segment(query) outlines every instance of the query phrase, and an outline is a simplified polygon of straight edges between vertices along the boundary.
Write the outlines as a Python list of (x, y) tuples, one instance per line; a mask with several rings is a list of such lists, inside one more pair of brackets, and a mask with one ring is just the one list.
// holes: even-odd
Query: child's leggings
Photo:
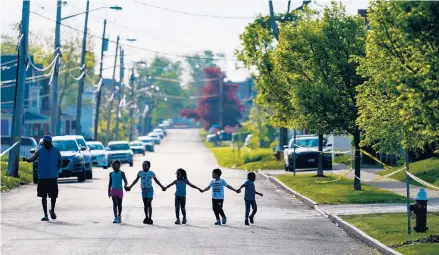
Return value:
[(256, 215), (257, 209), (257, 205), (255, 200), (245, 200), (245, 219), (246, 221), (249, 217), (250, 211), (250, 206), (251, 206), (253, 211), (251, 215), (251, 217), (254, 217), (255, 213)]
[(184, 220), (186, 217), (186, 212), (185, 208), (186, 202), (186, 197), (183, 197), (175, 196), (175, 211), (177, 220), (179, 217), (180, 208), (182, 213)]

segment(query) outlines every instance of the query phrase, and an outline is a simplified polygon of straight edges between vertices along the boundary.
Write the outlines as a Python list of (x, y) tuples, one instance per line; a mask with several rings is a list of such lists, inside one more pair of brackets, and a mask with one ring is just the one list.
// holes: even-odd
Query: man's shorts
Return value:
[(57, 198), (59, 193), (57, 179), (39, 179), (38, 181), (37, 192), (37, 196), (40, 197), (47, 198), (47, 196), (50, 198)]

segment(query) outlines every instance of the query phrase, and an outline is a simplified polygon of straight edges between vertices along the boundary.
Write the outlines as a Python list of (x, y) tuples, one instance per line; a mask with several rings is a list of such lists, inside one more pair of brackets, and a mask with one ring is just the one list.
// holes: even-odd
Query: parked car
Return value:
[(206, 136), (206, 140), (209, 142), (215, 142), (217, 139), (217, 135), (213, 134), (209, 134)]
[[(318, 136), (297, 136), (295, 142), (293, 137), (289, 142), (289, 145), (284, 147), (284, 165), (286, 171), (293, 171), (293, 162), (294, 158), (293, 155), (295, 146), (295, 154), (296, 168), (318, 168), (318, 158), (319, 154), (318, 147)], [(323, 170), (332, 170), (332, 155), (328, 153), (323, 155)], [(326, 147), (323, 151), (329, 151)]]
[(142, 136), (137, 138), (138, 141), (142, 142), (145, 147), (145, 150), (150, 152), (154, 152), (154, 139), (148, 136)]
[(113, 141), (108, 144), (109, 158), (111, 162), (115, 160), (119, 160), (122, 164), (124, 163), (128, 163), (132, 168), (133, 164), (133, 153), (130, 148), (129, 143), (126, 141)]
[(92, 142), (88, 142), (86, 143), (90, 150), (92, 157), (92, 162), (93, 166), (104, 167), (102, 168), (107, 169), (109, 165), (108, 154), (107, 150), (106, 150), (101, 142), (94, 141)]
[[(62, 163), (61, 167), (58, 171), (58, 177), (60, 178), (77, 177), (78, 182), (83, 182), (87, 179), (83, 152), (85, 148), (83, 147), (81, 148), (77, 142), (73, 137), (61, 136), (57, 136), (52, 138), (52, 145), (61, 151), (60, 152), (62, 159)], [(33, 168), (33, 181), (35, 184), (38, 183), (38, 163), (34, 161)], [(43, 143), (41, 138), (39, 148), (41, 148)], [(31, 149), (30, 152), (35, 153), (36, 149)]]
[[(80, 147), (82, 150), (82, 153), (84, 157), (85, 166), (86, 170), (87, 179), (92, 179), (92, 169), (93, 165), (92, 160), (92, 155), (89, 147), (87, 146), (86, 141), (83, 136), (79, 135), (68, 135), (63, 137), (71, 137), (75, 139)], [(82, 149), (83, 148), (85, 148), (85, 150)]]
[[(28, 158), (32, 156), (32, 153), (30, 153), (30, 150), (38, 147), (36, 140), (32, 137), (27, 137), (23, 136), (22, 138), (21, 136), (20, 153), (20, 157), (23, 157)], [(6, 150), (10, 147), (12, 146), (12, 141), (10, 136), (1, 136), (1, 151), (5, 151)]]
[(154, 140), (154, 144), (159, 144), (161, 143), (161, 139), (159, 134), (155, 132), (151, 132), (147, 135), (150, 137)]
[(144, 157), (145, 153), (145, 147), (143, 143), (139, 141), (134, 141), (129, 143), (130, 147), (130, 148), (133, 152), (135, 154), (142, 154)]
[(159, 124), (158, 127), (159, 128), (163, 131), (165, 136), (167, 136), (167, 131), (166, 127), (168, 127), (164, 124)]
[(165, 135), (163, 131), (161, 130), (163, 129), (157, 128), (152, 130), (154, 131), (152, 132), (154, 132), (160, 135), (160, 138), (163, 139)]

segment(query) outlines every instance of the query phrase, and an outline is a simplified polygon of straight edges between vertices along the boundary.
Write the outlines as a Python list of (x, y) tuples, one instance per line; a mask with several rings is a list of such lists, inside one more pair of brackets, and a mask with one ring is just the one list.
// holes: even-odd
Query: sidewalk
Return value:
[[(398, 204), (392, 203), (394, 204), (354, 204), (332, 205), (318, 205), (324, 210), (330, 213), (338, 215), (355, 214), (384, 213), (391, 213), (406, 212), (407, 208), (405, 203)], [(363, 182), (370, 185), (384, 190), (388, 190), (400, 195), (406, 196), (406, 183), (389, 178), (385, 178), (374, 182), (366, 182), (381, 177), (375, 173), (383, 169), (365, 169), (361, 171), (361, 178)], [(439, 212), (439, 192), (425, 188), (429, 199), (428, 204), (428, 211)], [(281, 170), (262, 170), (263, 173), (270, 176), (274, 176), (286, 174), (293, 174), (292, 172), (288, 172)], [(348, 168), (344, 165), (338, 164), (334, 166), (334, 170), (329, 171), (325, 171), (325, 173), (340, 174)], [(414, 185), (410, 185), (410, 197), (414, 199), (418, 191), (422, 187)], [(296, 174), (298, 175), (303, 174), (315, 174), (317, 169), (300, 169)], [(346, 178), (354, 179), (353, 173), (349, 173)]]

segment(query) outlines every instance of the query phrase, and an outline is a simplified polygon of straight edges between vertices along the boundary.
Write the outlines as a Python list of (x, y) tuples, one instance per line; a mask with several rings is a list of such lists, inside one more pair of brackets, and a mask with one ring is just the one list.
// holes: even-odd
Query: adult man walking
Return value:
[(56, 200), (58, 196), (58, 186), (57, 182), (58, 176), (58, 170), (61, 166), (62, 161), (60, 151), (52, 145), (52, 137), (47, 135), (43, 139), (43, 147), (39, 149), (34, 154), (34, 155), (27, 159), (25, 157), (23, 160), (30, 163), (34, 161), (39, 158), (38, 165), (38, 179), (37, 196), (42, 198), (42, 204), (44, 213), (44, 217), (40, 221), (49, 221), (47, 210), (47, 196), (51, 197), (51, 208), (49, 212), (52, 219), (56, 219), (55, 208)]

